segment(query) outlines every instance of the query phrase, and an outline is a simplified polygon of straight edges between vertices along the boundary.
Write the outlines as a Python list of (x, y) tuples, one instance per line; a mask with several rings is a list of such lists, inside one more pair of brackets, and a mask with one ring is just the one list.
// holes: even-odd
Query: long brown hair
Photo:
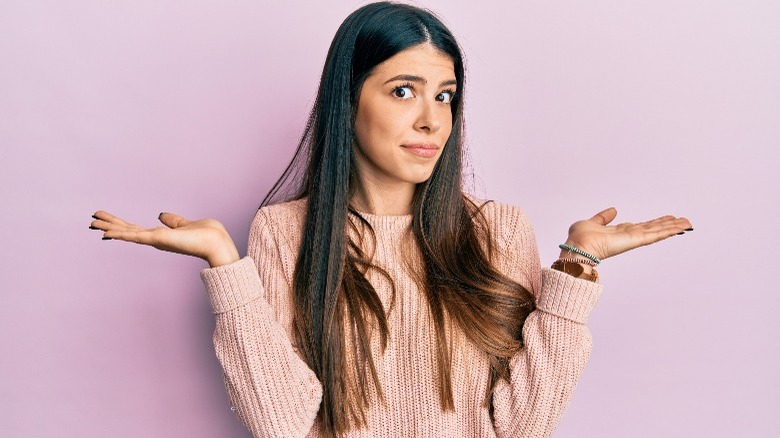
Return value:
[(408, 5), (383, 2), (365, 5), (348, 16), (335, 35), (324, 66), (317, 97), (305, 131), (291, 163), (263, 201), (263, 206), (275, 201), (286, 187), (292, 190), (291, 198), (307, 198), (307, 212), (294, 277), (295, 314), (293, 318), (294, 338), (305, 360), (323, 385), (323, 400), (318, 415), (324, 435), (336, 435), (365, 425), (371, 384), (383, 399), (383, 394), (370, 349), (371, 327), (377, 327), (383, 350), (386, 346), (389, 332), (383, 303), (364, 274), (372, 268), (393, 282), (387, 273), (372, 264), (371, 255), (363, 253), (363, 236), (356, 242), (349, 237), (350, 228), (374, 235), (369, 223), (349, 206), (356, 179), (352, 150), (354, 116), (362, 83), (374, 67), (406, 48), (428, 42), (453, 60), (458, 93), (451, 102), (454, 127), (430, 178), (414, 190), (412, 233), (421, 257), (419, 277), (436, 328), (438, 373), (442, 409), (454, 410), (451, 376), (451, 353), (444, 325), (451, 319), (490, 360), (490, 377), (484, 401), (488, 407), (496, 381), (509, 378), (509, 360), (522, 346), (521, 330), (526, 318), (534, 308), (533, 296), (521, 285), (499, 272), (491, 262), (494, 247), (482, 210), (462, 194), (463, 146), (462, 142), (464, 66), (461, 51), (449, 30), (430, 12)]

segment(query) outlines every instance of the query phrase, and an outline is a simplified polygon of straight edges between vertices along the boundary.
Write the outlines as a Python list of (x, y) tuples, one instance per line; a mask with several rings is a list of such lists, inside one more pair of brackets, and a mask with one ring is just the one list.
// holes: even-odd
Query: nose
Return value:
[(418, 117), (415, 123), (415, 130), (422, 131), (429, 133), (435, 133), (440, 129), (442, 124), (441, 119), (441, 115), (435, 106), (437, 102), (430, 102), (421, 100)]

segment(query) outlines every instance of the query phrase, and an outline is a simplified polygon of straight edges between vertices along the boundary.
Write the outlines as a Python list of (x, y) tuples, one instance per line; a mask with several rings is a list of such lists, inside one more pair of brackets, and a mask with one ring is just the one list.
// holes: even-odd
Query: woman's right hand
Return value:
[(151, 246), (160, 250), (192, 256), (206, 260), (212, 268), (237, 261), (240, 257), (235, 244), (223, 225), (219, 221), (212, 219), (203, 219), (192, 221), (171, 213), (161, 213), (158, 218), (165, 226), (146, 228), (127, 222), (105, 211), (98, 211), (93, 215), (94, 221), (90, 224), (90, 229), (104, 231), (103, 240), (119, 240)]

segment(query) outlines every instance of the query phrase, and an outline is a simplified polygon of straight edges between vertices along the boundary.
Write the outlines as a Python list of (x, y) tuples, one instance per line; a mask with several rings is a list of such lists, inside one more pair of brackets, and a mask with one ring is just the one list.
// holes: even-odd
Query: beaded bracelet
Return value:
[(551, 268), (568, 274), (576, 278), (585, 279), (594, 282), (598, 282), (599, 275), (596, 269), (592, 268), (590, 273), (585, 273), (582, 264), (578, 263), (568, 263), (563, 260), (565, 259), (559, 259), (552, 264)]
[(593, 267), (597, 266), (597, 263), (589, 259), (577, 258), (559, 258), (558, 260), (569, 263), (578, 263), (587, 265)]
[(581, 255), (593, 261), (594, 263), (598, 264), (602, 261), (595, 256), (588, 253), (584, 251), (566, 244), (560, 244), (558, 248), (565, 250)]

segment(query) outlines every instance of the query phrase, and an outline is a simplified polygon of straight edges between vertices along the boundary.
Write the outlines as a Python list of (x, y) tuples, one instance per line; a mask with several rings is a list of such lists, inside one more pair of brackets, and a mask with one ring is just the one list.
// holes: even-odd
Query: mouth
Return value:
[(428, 158), (433, 157), (437, 155), (439, 149), (438, 145), (431, 143), (419, 143), (417, 144), (408, 144), (402, 145), (403, 148), (415, 155)]

